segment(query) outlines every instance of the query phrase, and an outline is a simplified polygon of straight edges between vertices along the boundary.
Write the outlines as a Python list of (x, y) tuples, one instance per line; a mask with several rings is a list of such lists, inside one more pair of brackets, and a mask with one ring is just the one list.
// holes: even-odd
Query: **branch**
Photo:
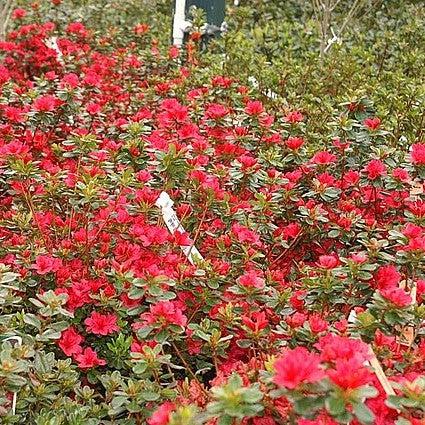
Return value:
[(342, 36), (341, 35), (350, 21), (353, 17), (357, 11), (361, 6), (361, 4), (362, 0), (355, 0), (347, 16), (339, 30), (338, 35), (338, 36)]
[(0, 14), (0, 39), (4, 39), (6, 34), (6, 30), (10, 19), (13, 8), (14, 2), (14, 0), (6, 0), (6, 3), (4, 4)]

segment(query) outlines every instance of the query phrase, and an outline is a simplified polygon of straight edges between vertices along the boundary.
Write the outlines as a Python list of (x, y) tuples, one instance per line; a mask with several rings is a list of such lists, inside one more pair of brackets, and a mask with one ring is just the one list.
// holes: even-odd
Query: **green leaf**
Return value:
[(252, 345), (252, 341), (248, 339), (241, 339), (237, 341), (236, 340), (236, 344), (241, 348), (247, 348), (251, 346)]
[(124, 404), (128, 403), (128, 398), (124, 396), (117, 396), (113, 398), (111, 402), (111, 406), (115, 409), (122, 406)]
[(361, 387), (357, 390), (357, 391), (359, 398), (372, 398), (377, 396), (379, 392), (378, 391), (376, 388), (371, 386), (366, 385)]
[(338, 416), (344, 412), (345, 410), (345, 402), (343, 398), (341, 397), (334, 396), (332, 397), (327, 398), (325, 403), (327, 409), (332, 416)]
[(295, 400), (294, 406), (295, 412), (306, 417), (312, 417), (319, 409), (323, 408), (324, 400), (322, 397), (315, 398), (311, 397), (303, 397)]
[(24, 315), (24, 321), (25, 323), (35, 327), (35, 328), (39, 330), (41, 327), (41, 322), (34, 314), (28, 313)]
[(159, 393), (151, 391), (149, 391), (145, 390), (147, 391), (142, 391), (141, 390), (140, 395), (144, 400), (149, 401), (154, 401), (158, 400), (161, 396)]
[(218, 425), (232, 425), (233, 421), (233, 418), (230, 416), (224, 415), (218, 419)]
[(359, 421), (366, 424), (373, 423), (375, 417), (372, 411), (363, 403), (357, 403), (353, 404), (353, 411), (355, 415)]
[(148, 364), (142, 361), (140, 361), (134, 366), (133, 367), (133, 372), (137, 374), (143, 374), (147, 369)]

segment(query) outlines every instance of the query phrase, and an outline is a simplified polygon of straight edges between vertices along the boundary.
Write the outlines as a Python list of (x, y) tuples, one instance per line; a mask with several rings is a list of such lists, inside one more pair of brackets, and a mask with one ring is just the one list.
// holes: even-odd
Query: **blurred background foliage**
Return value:
[[(228, 30), (222, 37), (210, 43), (209, 49), (199, 56), (200, 66), (196, 74), (200, 84), (213, 74), (223, 74), (235, 77), (252, 88), (252, 76), (257, 81), (258, 96), (270, 89), (278, 95), (278, 99), (263, 98), (264, 102), (276, 107), (301, 110), (308, 116), (308, 134), (318, 142), (327, 137), (326, 125), (331, 122), (340, 103), (358, 100), (367, 97), (373, 102), (386, 127), (392, 132), (394, 145), (403, 136), (411, 143), (424, 138), (425, 87), (424, 83), (425, 45), (425, 9), (423, 0), (240, 0), (238, 7), (228, 0), (226, 15)], [(41, 0), (37, 2), (17, 0), (16, 5), (36, 14), (40, 21), (55, 21), (60, 32), (69, 21), (81, 21), (89, 28), (108, 39), (113, 46), (125, 46), (134, 39), (134, 26), (143, 23), (150, 25), (150, 41), (155, 40), (164, 48), (170, 44), (173, 0)], [(325, 7), (335, 6), (327, 23), (329, 32), (324, 37), (321, 33)], [(340, 36), (325, 55), (321, 48), (332, 36), (331, 30)], [(355, 12), (351, 17), (350, 12), (354, 6)], [(343, 25), (342, 35), (337, 33)]]

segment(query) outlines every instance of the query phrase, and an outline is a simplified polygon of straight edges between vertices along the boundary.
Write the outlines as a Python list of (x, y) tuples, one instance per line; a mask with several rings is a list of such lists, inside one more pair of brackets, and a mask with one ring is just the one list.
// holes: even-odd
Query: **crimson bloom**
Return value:
[(333, 362), (345, 359), (356, 363), (360, 365), (370, 358), (369, 346), (361, 340), (330, 334), (323, 336), (315, 346), (317, 348), (321, 351), (321, 360), (327, 362)]
[(81, 345), (83, 338), (72, 326), (61, 333), (61, 337), (58, 343), (59, 346), (67, 356), (77, 355), (81, 353), (82, 349)]
[(238, 282), (243, 286), (247, 288), (254, 288), (261, 289), (264, 287), (265, 283), (264, 279), (260, 277), (258, 272), (254, 270), (250, 270), (240, 277), (239, 276)]
[(314, 314), (310, 316), (309, 321), (310, 328), (312, 332), (316, 334), (324, 331), (327, 330), (328, 326), (328, 322), (323, 319), (319, 314)]
[(331, 269), (335, 269), (333, 268), (337, 267), (339, 261), (338, 260), (334, 255), (321, 255), (319, 258), (318, 266), (322, 267), (322, 268), (330, 270)]
[(220, 119), (226, 116), (229, 112), (228, 108), (226, 106), (219, 104), (210, 104), (207, 108), (205, 113), (206, 117), (211, 119), (216, 120)]
[(335, 155), (330, 153), (326, 151), (320, 151), (315, 154), (312, 159), (311, 158), (312, 163), (319, 165), (327, 165), (335, 162), (337, 158)]
[(234, 223), (232, 226), (232, 231), (236, 236), (239, 241), (239, 242), (243, 243), (248, 242), (246, 243), (254, 244), (258, 245), (260, 242), (258, 234), (244, 226), (243, 226), (238, 223)]
[(259, 115), (264, 112), (264, 108), (262, 102), (260, 101), (255, 100), (253, 101), (248, 101), (245, 108), (245, 112), (249, 115)]
[(412, 144), (410, 155), (411, 162), (415, 165), (425, 165), (425, 144), (423, 143)]
[(48, 273), (57, 271), (60, 267), (62, 263), (60, 259), (53, 257), (49, 255), (39, 255), (36, 259), (35, 264), (33, 267), (37, 274), (42, 275), (48, 274)]
[(349, 389), (353, 389), (357, 388), (366, 384), (371, 381), (372, 376), (371, 372), (365, 367), (359, 367), (358, 362), (353, 362), (349, 360), (338, 360), (336, 363), (335, 369), (328, 370), (327, 374), (333, 383), (345, 390)]
[(246, 316), (242, 316), (242, 321), (249, 329), (255, 333), (259, 332), (263, 329), (267, 327), (268, 323), (265, 312), (253, 312), (250, 317)]
[(37, 98), (33, 103), (33, 109), (38, 112), (51, 112), (55, 110), (59, 103), (59, 98), (58, 100), (55, 96), (49, 95), (45, 95)]
[(380, 292), (383, 297), (388, 301), (398, 307), (405, 307), (411, 304), (412, 300), (411, 296), (404, 291), (403, 289), (399, 288), (390, 288), (392, 289), (381, 290)]
[(14, 10), (13, 9), (12, 18), (16, 20), (19, 19), (23, 19), (26, 15), (27, 14), (26, 10), (25, 10), (21, 8), (18, 8)]
[(148, 313), (144, 313), (140, 316), (148, 325), (152, 324), (159, 323), (165, 326), (171, 324), (182, 326), (186, 326), (187, 318), (179, 307), (177, 307), (176, 303), (171, 301), (162, 301), (150, 306), (150, 310)]
[(379, 127), (381, 123), (381, 121), (378, 117), (374, 117), (372, 118), (368, 118), (364, 120), (364, 125), (370, 130), (377, 130)]
[(83, 352), (75, 356), (75, 359), (78, 363), (78, 367), (82, 369), (86, 369), (98, 366), (101, 366), (106, 364), (105, 360), (99, 358), (94, 350), (90, 348), (85, 348)]
[(304, 139), (300, 137), (289, 137), (286, 141), (285, 143), (288, 148), (292, 150), (298, 150), (304, 143)]
[(375, 180), (380, 177), (386, 174), (386, 167), (384, 163), (378, 159), (374, 159), (369, 162), (365, 168), (365, 172), (367, 173), (369, 179), (371, 180)]
[(284, 121), (293, 124), (303, 121), (304, 117), (302, 113), (299, 111), (294, 111), (289, 113), (284, 117)]
[(119, 330), (117, 323), (117, 316), (114, 314), (101, 314), (96, 312), (92, 312), (90, 317), (86, 318), (84, 322), (87, 327), (87, 331), (93, 333), (97, 335), (107, 335)]
[(157, 409), (147, 421), (148, 425), (167, 425), (169, 421), (171, 413), (176, 409), (175, 404), (171, 402), (167, 401), (160, 405)]
[(300, 384), (309, 383), (313, 383), (318, 381), (325, 377), (325, 373), (320, 367), (320, 356), (309, 352), (305, 347), (298, 347), (292, 350), (288, 350), (275, 362), (274, 366), (275, 372), (274, 381), (278, 386), (293, 389), (297, 388)]
[(400, 282), (401, 276), (396, 267), (392, 265), (386, 265), (380, 267), (377, 272), (375, 276), (375, 280), (376, 284), (379, 289), (387, 289), (398, 286), (399, 282)]

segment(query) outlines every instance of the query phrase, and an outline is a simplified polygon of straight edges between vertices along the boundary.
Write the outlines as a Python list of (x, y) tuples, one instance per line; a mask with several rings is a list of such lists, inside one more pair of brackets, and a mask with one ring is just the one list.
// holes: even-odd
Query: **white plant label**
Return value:
[(64, 64), (62, 51), (60, 49), (57, 43), (57, 37), (53, 36), (46, 40), (45, 41), (45, 45), (49, 48), (53, 50), (57, 53), (57, 58), (59, 63), (63, 65)]
[[(173, 234), (177, 231), (184, 233), (185, 231), (175, 212), (172, 207), (173, 207), (174, 203), (170, 197), (166, 192), (162, 192), (155, 203), (156, 206), (161, 209), (163, 219), (167, 227), (171, 234)], [(196, 247), (193, 244), (189, 246), (182, 246), (180, 247), (183, 252), (188, 259), (191, 264), (194, 266), (196, 259), (203, 260), (202, 256)]]
[[(3, 340), (3, 342), (7, 341), (14, 342), (17, 346), (21, 346), (22, 344), (22, 338), (18, 336), (12, 336)], [(17, 397), (17, 393), (13, 393), (12, 404), (12, 411), (13, 415), (15, 415), (16, 409)]]

